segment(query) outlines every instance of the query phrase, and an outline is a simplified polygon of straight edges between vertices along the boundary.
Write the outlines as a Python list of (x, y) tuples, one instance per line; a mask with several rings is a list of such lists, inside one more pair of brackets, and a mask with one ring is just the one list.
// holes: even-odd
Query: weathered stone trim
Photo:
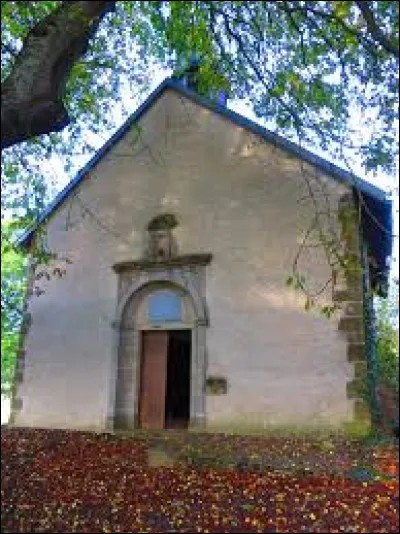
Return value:
[(363, 320), (363, 316), (353, 316), (345, 315), (340, 318), (338, 328), (343, 331), (348, 332), (356, 332), (360, 330), (360, 325), (362, 329)]
[[(19, 411), (21, 410), (23, 406), (23, 402), (21, 398), (17, 397), (15, 397), (13, 398), (12, 407), (13, 413), (14, 415)], [(11, 415), (10, 418), (11, 420)]]
[(342, 311), (338, 327), (346, 336), (347, 342), (347, 360), (354, 365), (354, 376), (346, 385), (347, 398), (354, 400), (353, 415), (355, 421), (370, 423), (371, 417), (370, 411), (362, 397), (362, 386), (367, 372), (366, 361), (364, 326), (363, 282), (362, 267), (360, 252), (360, 245), (359, 224), (353, 195), (349, 193), (342, 197), (339, 208), (339, 220), (341, 224), (341, 237), (346, 247), (347, 252), (353, 260), (353, 266), (343, 274), (340, 287), (335, 288), (333, 297), (334, 301), (340, 304)]
[(365, 343), (363, 342), (352, 342), (348, 341), (347, 352), (347, 358), (349, 362), (360, 362), (365, 361), (366, 358), (365, 353)]
[(113, 268), (115, 272), (120, 273), (127, 271), (133, 271), (177, 267), (181, 267), (183, 266), (188, 267), (200, 265), (203, 266), (208, 265), (212, 259), (212, 254), (208, 253), (202, 253), (200, 254), (196, 254), (177, 256), (162, 260), (156, 260), (146, 259), (122, 262), (114, 265)]
[(353, 379), (346, 384), (347, 397), (350, 399), (357, 399), (360, 401), (362, 400), (358, 397), (360, 397), (361, 387), (361, 381), (356, 379)]
[(208, 324), (208, 311), (206, 306), (204, 297), (199, 292), (197, 288), (193, 282), (182, 275), (181, 273), (174, 271), (163, 272), (161, 267), (159, 272), (149, 271), (139, 278), (135, 278), (128, 288), (120, 298), (118, 303), (115, 322), (120, 323), (125, 307), (134, 294), (138, 291), (151, 283), (160, 282), (164, 282), (171, 283), (187, 291), (193, 302), (193, 303), (197, 321), (202, 321)]
[(364, 361), (355, 361), (354, 364), (354, 374), (355, 380), (361, 380), (366, 376), (367, 372), (367, 363), (364, 359)]
[[(119, 294), (115, 319), (111, 325), (114, 331), (113, 377), (107, 418), (105, 424), (108, 429), (113, 429), (118, 426), (127, 429), (137, 428), (140, 390), (140, 367), (141, 343), (140, 332), (147, 329), (151, 329), (155, 326), (140, 323), (136, 315), (141, 296), (146, 287), (159, 284), (171, 284), (187, 294), (191, 302), (195, 320), (189, 324), (185, 323), (173, 326), (192, 330), (190, 428), (205, 427), (206, 340), (205, 335), (209, 317), (205, 299), (205, 286), (198, 282), (199, 273), (204, 269), (205, 261), (211, 261), (211, 253), (180, 257), (181, 263), (185, 257), (185, 262), (179, 266), (174, 262), (144, 262), (140, 262), (141, 268), (137, 268), (137, 262), (125, 262), (121, 270), (116, 269), (120, 277), (125, 276), (126, 282)], [(195, 270), (187, 272), (187, 268), (194, 256), (199, 259)], [(124, 317), (128, 305), (133, 321), (129, 324), (125, 324)], [(142, 267), (148, 263), (152, 265), (148, 270)], [(122, 394), (120, 388), (125, 388)], [(169, 263), (169, 267), (164, 266)]]
[(353, 302), (349, 301), (348, 301), (342, 307), (344, 315), (350, 316), (355, 317), (353, 316), (363, 317), (363, 307), (362, 302), (358, 301)]
[(333, 291), (333, 298), (334, 302), (337, 302), (343, 305), (347, 302), (355, 302), (362, 303), (362, 288), (355, 287), (355, 288), (338, 289)]
[(349, 344), (357, 344), (364, 343), (365, 339), (364, 331), (363, 330), (359, 330), (359, 331), (350, 332), (346, 332), (346, 336)]

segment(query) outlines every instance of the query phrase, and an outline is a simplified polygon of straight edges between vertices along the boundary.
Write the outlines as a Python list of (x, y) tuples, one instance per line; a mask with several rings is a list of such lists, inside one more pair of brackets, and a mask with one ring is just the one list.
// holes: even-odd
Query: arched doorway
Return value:
[(188, 276), (184, 276), (175, 267), (174, 272), (142, 272), (120, 295), (115, 325), (117, 337), (117, 355), (114, 398), (112, 409), (113, 428), (122, 429), (145, 428), (151, 429), (180, 428), (204, 425), (205, 409), (205, 332), (207, 323), (205, 302)]
[(141, 342), (139, 391), (138, 400), (138, 424), (139, 428), (159, 429), (188, 428), (190, 421), (191, 359), (191, 330), (187, 329), (165, 330), (143, 330), (141, 334), (142, 344)]
[(164, 283), (155, 283), (146, 287), (138, 307), (135, 311), (140, 332), (140, 347), (139, 351), (140, 371), (138, 393), (138, 427), (146, 429), (188, 428), (190, 420), (191, 360), (192, 331), (195, 321), (193, 307), (188, 294), (176, 285)]

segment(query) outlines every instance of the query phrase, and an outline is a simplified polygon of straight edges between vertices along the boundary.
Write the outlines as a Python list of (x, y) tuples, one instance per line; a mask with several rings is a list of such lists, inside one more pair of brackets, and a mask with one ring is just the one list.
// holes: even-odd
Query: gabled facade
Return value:
[[(386, 259), (391, 250), (391, 206), (383, 192), (228, 110), (203, 98), (174, 81), (166, 80), (78, 175), (39, 220), (49, 250), (59, 255), (52, 265), (39, 267), (35, 274), (63, 266), (63, 257), (68, 259), (65, 276), (58, 280), (40, 277), (41, 296), (29, 298), (30, 325), (24, 337), (24, 352), (19, 365), (12, 416), (13, 424), (44, 427), (107, 429), (198, 427), (218, 430), (264, 428), (272, 425), (339, 426), (352, 422), (364, 409), (357, 395), (357, 381), (368, 367), (364, 318), (366, 273), (371, 273), (373, 287), (382, 291), (387, 277)], [(343, 246), (354, 253), (364, 267), (336, 280), (333, 293), (326, 288), (321, 297), (326, 303), (341, 302), (342, 311), (329, 320), (316, 313), (304, 310), (304, 299), (285, 284), (302, 242), (315, 218), (316, 206)], [(316, 289), (323, 286), (332, 274), (320, 247), (304, 250), (298, 267)], [(35, 227), (22, 238), (22, 245), (31, 247), (37, 235)], [(361, 225), (354, 215), (360, 202), (363, 207)], [(368, 268), (366, 245), (373, 266)]]

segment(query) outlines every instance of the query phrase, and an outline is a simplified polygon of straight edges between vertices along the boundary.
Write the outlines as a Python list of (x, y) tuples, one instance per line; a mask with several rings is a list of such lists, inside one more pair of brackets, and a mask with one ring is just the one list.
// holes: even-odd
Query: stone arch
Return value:
[(208, 314), (206, 304), (192, 281), (185, 278), (183, 274), (177, 272), (165, 274), (154, 272), (148, 272), (139, 279), (132, 282), (121, 298), (117, 307), (116, 316), (115, 321), (116, 325), (120, 325), (126, 307), (132, 299), (146, 288), (156, 283), (162, 283), (169, 284), (178, 288), (187, 293), (191, 300), (196, 317), (196, 323), (208, 325)]
[[(116, 312), (114, 326), (115, 330), (114, 389), (113, 399), (110, 398), (109, 427), (132, 429), (137, 427), (138, 421), (138, 411), (140, 388), (141, 340), (142, 330), (147, 330), (146, 326), (139, 325), (137, 319), (137, 313), (142, 300), (151, 288), (166, 287), (174, 288), (182, 293), (189, 300), (193, 318), (190, 322), (182, 323), (182, 328), (191, 330), (191, 388), (190, 411), (190, 426), (204, 426), (205, 416), (206, 345), (205, 338), (208, 315), (205, 301), (195, 284), (188, 276), (183, 269), (166, 272), (158, 272), (150, 270), (142, 272), (127, 288), (120, 297)], [(148, 329), (153, 329), (149, 323)], [(169, 329), (168, 323), (164, 328)]]

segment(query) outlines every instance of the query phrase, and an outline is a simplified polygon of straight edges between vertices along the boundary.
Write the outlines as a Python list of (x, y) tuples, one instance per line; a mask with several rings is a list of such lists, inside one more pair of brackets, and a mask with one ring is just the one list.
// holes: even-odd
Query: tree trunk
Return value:
[(62, 4), (30, 30), (16, 59), (10, 74), (1, 85), (1, 145), (3, 149), (34, 136), (61, 130), (69, 123), (68, 113), (63, 102), (68, 76), (75, 62), (85, 54), (90, 39), (95, 33), (100, 22), (107, 12), (114, 8), (115, 2), (109, 1), (69, 1)]

